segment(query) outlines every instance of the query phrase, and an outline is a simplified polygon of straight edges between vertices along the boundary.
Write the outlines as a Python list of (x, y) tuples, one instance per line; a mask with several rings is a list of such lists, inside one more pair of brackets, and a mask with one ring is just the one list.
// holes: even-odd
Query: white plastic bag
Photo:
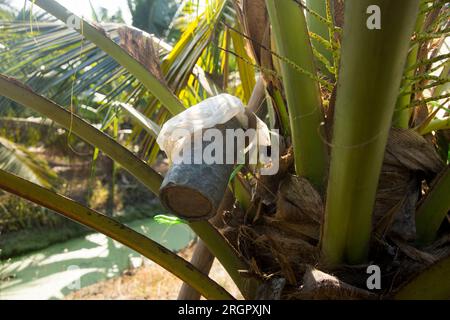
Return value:
[[(185, 142), (191, 142), (186, 136), (182, 137), (172, 134), (178, 129), (184, 130), (191, 135), (203, 129), (212, 128), (219, 124), (223, 124), (235, 117), (241, 124), (245, 130), (248, 126), (248, 118), (245, 113), (245, 106), (239, 98), (228, 94), (222, 94), (209, 98), (189, 108), (172, 118), (164, 124), (157, 138), (157, 142), (161, 150), (165, 151), (169, 159), (183, 148)], [(256, 117), (257, 121), (257, 132), (256, 137), (257, 141), (251, 141), (251, 144), (266, 146), (270, 146), (270, 132), (266, 124), (260, 119)]]

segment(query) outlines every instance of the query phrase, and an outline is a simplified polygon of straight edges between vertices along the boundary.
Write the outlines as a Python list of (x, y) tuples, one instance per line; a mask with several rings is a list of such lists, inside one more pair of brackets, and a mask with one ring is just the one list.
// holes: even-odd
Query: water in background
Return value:
[[(129, 268), (133, 258), (142, 257), (138, 253), (99, 233), (94, 233), (81, 238), (72, 239), (66, 242), (53, 245), (45, 249), (29, 254), (0, 262), (0, 300), (11, 299), (60, 299), (69, 293), (78, 289), (121, 274), (124, 270)], [(160, 224), (151, 219), (143, 219), (128, 224), (128, 226), (156, 241), (171, 250), (178, 251), (184, 248), (195, 236), (188, 226), (184, 224), (170, 225)]]

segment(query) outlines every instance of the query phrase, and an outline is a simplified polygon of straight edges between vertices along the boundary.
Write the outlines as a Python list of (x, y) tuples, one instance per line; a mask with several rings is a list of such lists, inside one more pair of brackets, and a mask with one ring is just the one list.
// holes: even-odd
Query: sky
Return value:
[[(91, 0), (93, 5), (96, 10), (100, 7), (104, 7), (111, 13), (109, 14), (114, 14), (120, 8), (122, 9), (123, 17), (127, 24), (131, 24), (131, 15), (128, 8), (127, 4), (127, 0)], [(83, 16), (89, 19), (91, 18), (91, 8), (88, 0), (56, 0), (61, 4), (71, 11), (78, 15)], [(15, 7), (19, 9), (23, 8), (25, 0), (10, 0), (10, 3)], [(31, 1), (26, 1), (28, 6), (30, 6)]]

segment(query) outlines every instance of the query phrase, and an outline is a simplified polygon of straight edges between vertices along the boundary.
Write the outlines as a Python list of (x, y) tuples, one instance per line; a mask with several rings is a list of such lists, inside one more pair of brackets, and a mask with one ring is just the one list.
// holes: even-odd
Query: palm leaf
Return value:
[(178, 277), (193, 287), (204, 295), (207, 299), (232, 299), (232, 296), (216, 283), (193, 266), (183, 259), (157, 243), (141, 234), (109, 217), (83, 206), (77, 202), (34, 184), (2, 170), (0, 170), (0, 188), (40, 205), (52, 210), (70, 219), (80, 223), (106, 235), (112, 238), (127, 246), (153, 261)]
[[(124, 147), (101, 131), (97, 129), (80, 118), (42, 96), (37, 94), (16, 80), (12, 79), (0, 74), (0, 94), (26, 106), (34, 109), (75, 134), (90, 144), (96, 147), (122, 166), (126, 170), (136, 178), (154, 194), (158, 195), (160, 186), (163, 178), (149, 166)], [(217, 257), (244, 295), (248, 297), (254, 292), (253, 289), (257, 282), (255, 279), (246, 279), (240, 274), (239, 270), (246, 270), (248, 267), (235, 250), (209, 222), (205, 221), (193, 222), (188, 225), (205, 243), (213, 254)]]
[(48, 188), (54, 185), (57, 179), (57, 175), (48, 165), (45, 160), (40, 159), (38, 156), (27, 150), (27, 148), (2, 137), (0, 137), (0, 169), (10, 172), (33, 182)]
[[(117, 44), (101, 30), (97, 27), (78, 17), (80, 24), (80, 28), (79, 32), (89, 40), (113, 58), (123, 66), (141, 82), (172, 114), (177, 114), (185, 109), (178, 99), (157, 76), (139, 61), (133, 58), (127, 51)], [(69, 11), (54, 0), (35, 0), (34, 2), (43, 9), (65, 23), (69, 18), (75, 15)]]
[[(170, 115), (152, 95), (148, 93), (140, 82), (124, 68), (97, 47), (85, 40), (81, 46), (81, 36), (59, 24), (46, 22), (40, 28), (41, 34), (18, 41), (11, 42), (11, 49), (0, 54), (0, 56), (23, 56), (22, 62), (14, 64), (14, 69), (7, 69), (7, 73), (24, 80), (36, 91), (47, 94), (52, 99), (63, 105), (71, 104), (74, 95), (80, 101), (103, 109), (117, 103), (127, 103), (148, 118), (156, 119), (156, 125), (161, 125)], [(160, 39), (153, 38), (153, 42), (157, 45), (159, 56), (163, 59), (162, 68), (166, 83), (189, 104), (195, 104), (199, 100), (220, 92), (197, 64), (200, 57), (214, 38), (213, 35), (225, 9), (231, 10), (226, 1), (220, 1), (211, 1), (204, 12), (192, 23), (174, 48)], [(141, 130), (145, 127), (137, 125), (131, 139), (143, 138), (144, 154), (154, 153), (155, 144), (153, 134)], [(7, 25), (5, 38), (10, 39), (19, 33), (26, 37), (27, 25), (22, 23)], [(120, 41), (118, 33), (119, 24), (108, 24), (103, 26), (105, 30), (116, 42)], [(96, 92), (105, 95), (101, 102), (95, 101)], [(207, 14), (211, 17), (208, 23), (205, 18)]]

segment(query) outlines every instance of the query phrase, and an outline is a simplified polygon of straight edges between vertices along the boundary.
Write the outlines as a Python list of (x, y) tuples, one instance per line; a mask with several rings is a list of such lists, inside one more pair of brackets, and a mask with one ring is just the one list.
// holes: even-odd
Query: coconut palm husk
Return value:
[[(260, 201), (260, 213), (257, 218), (248, 219), (248, 214), (237, 205), (223, 214), (224, 226), (221, 230), (223, 234), (230, 242), (249, 262), (253, 273), (266, 279), (257, 296), (261, 298), (302, 299), (379, 299), (392, 297), (393, 292), (413, 275), (435, 263), (448, 254), (450, 239), (448, 235), (435, 242), (433, 246), (422, 248), (415, 246), (415, 211), (418, 203), (431, 180), (445, 167), (433, 143), (411, 130), (392, 129), (390, 134), (378, 187), (377, 195), (373, 213), (373, 236), (371, 247), (370, 263), (358, 266), (342, 265), (330, 269), (319, 261), (320, 246), (319, 242), (324, 213), (324, 196), (307, 179), (293, 174), (292, 150), (288, 149), (281, 157), (280, 171), (277, 175), (256, 177), (252, 187), (254, 200)], [(382, 289), (373, 291), (367, 290), (366, 281), (368, 276), (366, 270), (369, 264), (379, 265), (382, 270)], [(276, 290), (275, 294), (270, 294), (271, 290)]]

